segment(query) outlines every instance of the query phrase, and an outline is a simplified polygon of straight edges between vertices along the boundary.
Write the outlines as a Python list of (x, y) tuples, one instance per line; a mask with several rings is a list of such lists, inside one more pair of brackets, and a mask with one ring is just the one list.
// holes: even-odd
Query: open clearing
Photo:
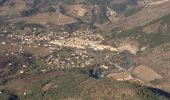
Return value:
[(41, 56), (42, 57), (48, 55), (50, 52), (49, 53), (50, 49), (42, 47), (31, 47), (18, 45), (4, 44), (6, 45), (0, 44), (0, 53), (4, 53), (5, 51), (10, 52), (19, 52), (22, 46), (23, 50), (24, 50), (28, 52), (33, 54), (35, 56)]
[(134, 68), (133, 71), (134, 74), (141, 79), (148, 81), (152, 81), (153, 80), (163, 78), (161, 76), (151, 69), (145, 66), (141, 65), (139, 66)]
[(109, 77), (110, 77), (119, 81), (128, 80), (132, 79), (132, 75), (131, 77), (130, 73), (126, 72), (120, 72), (116, 73), (111, 73), (106, 76)]
[(66, 16), (62, 14), (56, 12), (56, 13), (51, 14), (45, 13), (40, 13), (36, 15), (28, 17), (22, 17), (14, 18), (10, 20), (9, 21), (13, 23), (19, 22), (21, 21), (25, 21), (29, 23), (31, 23), (44, 24), (44, 25), (48, 23), (53, 23), (59, 25), (63, 25), (77, 22), (74, 18)]
[(149, 22), (157, 19), (170, 13), (170, 1), (168, 1), (163, 3), (162, 3), (158, 5), (153, 5), (150, 7), (145, 7), (144, 9), (137, 13), (133, 15), (126, 18), (127, 19), (122, 19), (120, 22), (119, 20), (116, 26), (121, 27), (123, 27), (123, 29), (128, 29), (139, 26), (142, 26), (148, 23)]
[(15, 6), (8, 6), (10, 5), (4, 6), (0, 6), (0, 16), (5, 16), (18, 15), (20, 14), (20, 10), (21, 11), (26, 8), (27, 8), (27, 7), (24, 1), (22, 0), (15, 0)]

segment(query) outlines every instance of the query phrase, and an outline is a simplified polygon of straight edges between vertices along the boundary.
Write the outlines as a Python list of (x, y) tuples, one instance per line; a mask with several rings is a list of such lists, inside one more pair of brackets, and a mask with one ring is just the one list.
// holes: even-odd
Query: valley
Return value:
[(27, 0), (5, 0), (0, 2), (0, 99), (5, 100), (90, 100), (128, 100), (168, 100), (170, 97), (170, 52), (170, 6), (170, 0), (105, 0), (107, 1), (99, 0)]

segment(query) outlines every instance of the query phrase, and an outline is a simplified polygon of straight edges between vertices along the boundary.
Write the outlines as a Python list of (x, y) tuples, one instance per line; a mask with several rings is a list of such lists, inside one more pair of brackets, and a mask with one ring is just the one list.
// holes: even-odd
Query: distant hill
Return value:
[(169, 100), (170, 85), (170, 4), (170, 0), (0, 0), (0, 100), (28, 100), (109, 100)]
[[(68, 74), (63, 76), (53, 77), (49, 78), (48, 75), (53, 75), (58, 72), (54, 72), (50, 73), (39, 77), (31, 77), (27, 79), (18, 79), (8, 82), (7, 86), (10, 87), (9, 90), (13, 90), (10, 96), (10, 91), (9, 93), (7, 89), (6, 92), (0, 95), (1, 99), (2, 100), (7, 100), (4, 98), (10, 98), (11, 95), (12, 98), (14, 94), (18, 99), (30, 100), (34, 100), (35, 98), (38, 100), (46, 99), (50, 99), (55, 100), (55, 99), (62, 100), (78, 100), (76, 99), (85, 100), (94, 100), (105, 99), (110, 100), (117, 99), (115, 100), (121, 99), (126, 100), (124, 99), (139, 100), (149, 100), (153, 99), (158, 100), (166, 100), (166, 94), (165, 96), (160, 94), (152, 89), (127, 82), (119, 82), (112, 80), (106, 78), (106, 79), (97, 80), (82, 74)], [(18, 91), (17, 88), (21, 88)]]

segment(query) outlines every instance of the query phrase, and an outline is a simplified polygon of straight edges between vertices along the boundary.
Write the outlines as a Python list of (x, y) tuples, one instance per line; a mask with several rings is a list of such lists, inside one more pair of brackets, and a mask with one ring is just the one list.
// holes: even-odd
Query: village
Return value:
[(170, 0), (0, 0), (0, 98), (3, 100), (65, 100), (120, 100), (128, 99), (133, 100), (150, 100), (154, 99), (163, 100), (163, 96), (170, 98), (169, 92), (170, 88), (169, 84), (170, 74), (169, 68), (170, 60), (169, 56), (170, 54), (170, 32), (169, 28), (170, 24), (170, 6)]
[[(119, 66), (120, 65), (121, 61), (117, 61), (123, 59), (120, 55), (117, 48), (107, 45), (101, 44), (104, 39), (100, 35), (94, 34), (90, 31), (89, 30), (85, 31), (81, 31), (73, 32), (70, 37), (68, 32), (57, 33), (52, 31), (49, 33), (37, 35), (34, 34), (35, 33), (42, 30), (35, 28), (29, 29), (33, 34), (32, 34), (26, 35), (28, 34), (13, 32), (11, 35), (7, 28), (6, 27), (2, 32), (1, 37), (4, 38), (8, 38), (6, 39), (1, 39), (1, 47), (4, 47), (2, 51), (4, 51), (8, 54), (5, 54), (5, 55), (21, 53), (28, 52), (30, 53), (42, 62), (45, 62), (49, 67), (45, 68), (44, 66), (39, 66), (42, 67), (41, 71), (46, 71), (49, 69), (63, 68), (78, 67), (97, 66), (108, 69), (110, 65), (111, 66), (115, 66), (116, 63), (120, 63), (116, 65)], [(14, 41), (16, 42), (11, 42), (8, 40)], [(12, 29), (11, 27), (7, 27), (10, 29)], [(22, 74), (25, 71), (21, 71)], [(121, 67), (116, 67), (119, 68)]]
[[(132, 74), (136, 73), (140, 75), (141, 73), (137, 72), (133, 68), (135, 64), (135, 52), (127, 47), (126, 46), (120, 47), (111, 47), (113, 46), (103, 44), (104, 38), (99, 34), (95, 34), (89, 30), (78, 30), (72, 33), (71, 34), (65, 31), (63, 32), (58, 32), (46, 30), (45, 32), (42, 31), (46, 29), (33, 27), (31, 28), (27, 27), (24, 31), (22, 30), (18, 30), (14, 32), (10, 31), (13, 29), (17, 29), (11, 24), (2, 30), (1, 38), (1, 54), (4, 54), (6, 56), (11, 56), (9, 55), (18, 56), (26, 53), (32, 55), (28, 57), (28, 60), (32, 60), (31, 65), (27, 64), (19, 65), (23, 67), (21, 67), (18, 74), (22, 74), (29, 73), (30, 69), (37, 68), (37, 71), (45, 72), (56, 69), (82, 68), (89, 70), (93, 70), (92, 76), (96, 78), (111, 77), (119, 81), (130, 81), (139, 83), (143, 84), (145, 83), (141, 80), (132, 76)], [(157, 75), (152, 77), (151, 80), (153, 80), (156, 78), (160, 78), (162, 77), (153, 72), (153, 73)], [(8, 65), (13, 66), (10, 61)], [(37, 35), (35, 34), (41, 32)]]

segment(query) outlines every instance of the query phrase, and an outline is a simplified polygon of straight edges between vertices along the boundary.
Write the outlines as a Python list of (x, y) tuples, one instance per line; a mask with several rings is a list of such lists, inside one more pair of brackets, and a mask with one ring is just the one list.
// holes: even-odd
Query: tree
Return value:
[(138, 4), (138, 0), (128, 0), (128, 4), (137, 5)]
[(49, 7), (48, 10), (49, 13), (53, 13), (56, 12), (56, 9), (52, 7)]
[(120, 13), (126, 10), (127, 9), (127, 5), (125, 4), (120, 4), (114, 3), (116, 4), (112, 4), (111, 7), (112, 9), (118, 13)]
[(30, 9), (21, 11), (20, 14), (22, 17), (32, 16), (33, 15), (37, 13), (39, 9), (37, 8), (32, 8)]
[(0, 5), (4, 5), (2, 4), (6, 1), (4, 0), (0, 0)]

